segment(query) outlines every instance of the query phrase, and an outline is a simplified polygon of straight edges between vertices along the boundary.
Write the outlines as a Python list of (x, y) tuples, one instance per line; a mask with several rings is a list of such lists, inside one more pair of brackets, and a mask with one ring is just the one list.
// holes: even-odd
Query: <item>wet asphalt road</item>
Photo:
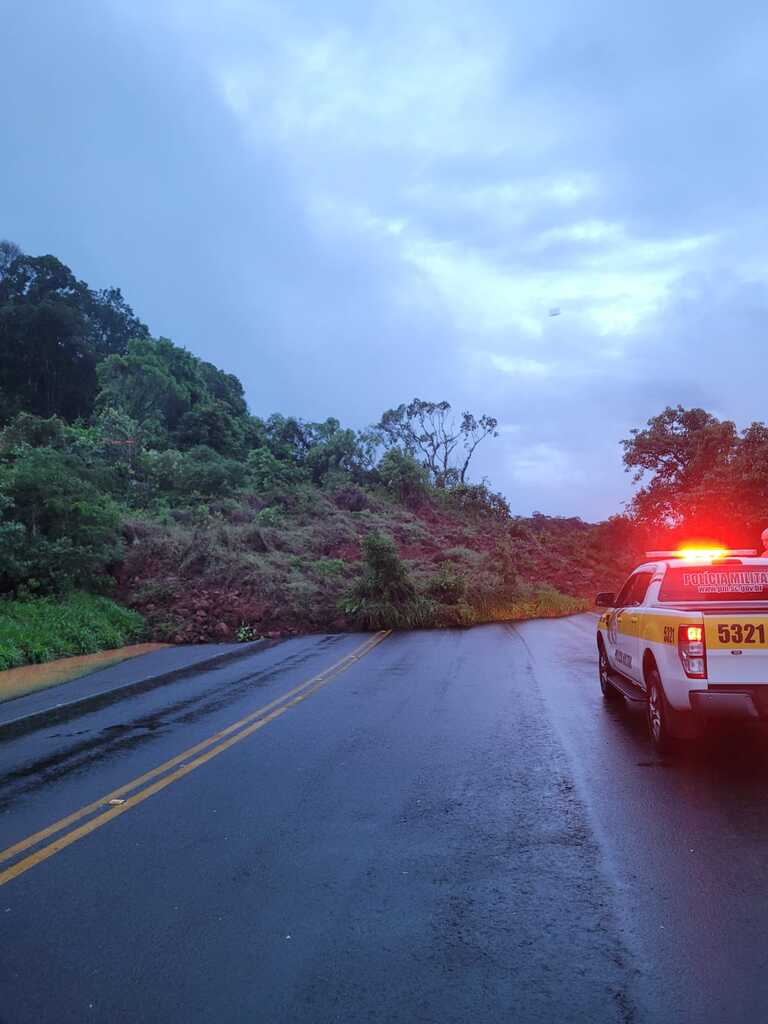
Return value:
[[(700, 745), (676, 760), (662, 761), (649, 750), (641, 708), (603, 706), (596, 678), (593, 617), (391, 636), (321, 688), (192, 771), (0, 887), (0, 1021), (6, 1024), (82, 1021), (417, 1022), (751, 1022), (768, 1018), (768, 742), (761, 733)], [(203, 741), (335, 663), (361, 645), (362, 635), (295, 639), (62, 724), (2, 743), (0, 750), (0, 851)]]

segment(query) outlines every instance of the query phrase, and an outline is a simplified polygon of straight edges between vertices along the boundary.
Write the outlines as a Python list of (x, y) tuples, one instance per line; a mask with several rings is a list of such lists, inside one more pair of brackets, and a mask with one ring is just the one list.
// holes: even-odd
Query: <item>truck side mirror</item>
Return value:
[(602, 607), (611, 608), (615, 606), (616, 595), (612, 592), (604, 592), (598, 594), (595, 600), (595, 605), (598, 607)]

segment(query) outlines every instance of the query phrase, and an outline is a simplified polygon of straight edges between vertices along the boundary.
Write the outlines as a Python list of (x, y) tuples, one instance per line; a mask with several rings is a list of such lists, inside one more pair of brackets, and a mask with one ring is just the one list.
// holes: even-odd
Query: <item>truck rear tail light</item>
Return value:
[(706, 679), (706, 650), (703, 627), (692, 625), (680, 625), (678, 632), (678, 651), (686, 675), (690, 678)]

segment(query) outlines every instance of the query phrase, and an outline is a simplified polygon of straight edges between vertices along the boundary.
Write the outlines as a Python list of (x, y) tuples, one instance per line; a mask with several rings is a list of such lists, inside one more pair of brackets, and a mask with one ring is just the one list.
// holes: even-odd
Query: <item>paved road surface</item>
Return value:
[(565, 620), (393, 635), (361, 655), (364, 636), (310, 637), (279, 643), (250, 656), (0, 746), (0, 851), (37, 837), (0, 862), (0, 1022), (11, 1024), (81, 1021), (245, 1022), (577, 1022), (752, 1023), (768, 1017), (768, 743), (759, 734), (695, 749), (680, 760), (661, 761), (648, 747), (641, 710), (602, 705), (596, 678), (593, 616)]

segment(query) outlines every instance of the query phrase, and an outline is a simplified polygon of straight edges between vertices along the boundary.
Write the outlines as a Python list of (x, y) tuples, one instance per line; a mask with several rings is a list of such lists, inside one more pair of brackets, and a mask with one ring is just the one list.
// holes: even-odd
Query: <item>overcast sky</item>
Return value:
[(498, 416), (502, 434), (479, 451), (474, 477), (488, 476), (519, 514), (540, 511), (598, 519), (620, 510), (631, 485), (621, 466), (619, 440), (668, 404), (698, 405), (743, 424), (768, 417), (768, 233), (766, 229), (768, 14), (761, 2), (515, 0), (410, 2), (206, 0), (0, 0), (0, 233), (33, 254), (54, 253), (94, 287), (116, 284), (151, 329), (241, 377), (253, 413), (280, 412), (362, 426), (415, 395)]

